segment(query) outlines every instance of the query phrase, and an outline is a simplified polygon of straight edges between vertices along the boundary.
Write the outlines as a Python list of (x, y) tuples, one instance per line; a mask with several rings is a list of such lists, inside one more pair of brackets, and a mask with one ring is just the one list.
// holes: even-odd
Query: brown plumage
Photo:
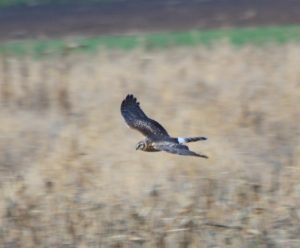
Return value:
[(121, 113), (126, 122), (128, 126), (141, 132), (146, 138), (137, 144), (136, 149), (150, 152), (159, 151), (165, 151), (171, 153), (182, 155), (187, 155), (200, 157), (205, 158), (209, 158), (205, 155), (202, 155), (189, 150), (188, 146), (182, 144), (192, 142), (202, 140), (206, 140), (206, 137), (176, 138), (170, 137), (168, 133), (164, 127), (156, 121), (148, 117), (142, 110), (139, 103), (136, 98), (132, 95), (127, 95), (125, 99), (121, 102)]

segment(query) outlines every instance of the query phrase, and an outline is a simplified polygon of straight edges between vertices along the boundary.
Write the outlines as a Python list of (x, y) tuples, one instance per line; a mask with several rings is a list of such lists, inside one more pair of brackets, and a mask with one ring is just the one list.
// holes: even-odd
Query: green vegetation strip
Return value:
[(215, 30), (180, 32), (171, 32), (150, 34), (111, 36), (102, 36), (90, 38), (78, 38), (66, 39), (32, 40), (12, 41), (0, 43), (0, 52), (4, 53), (21, 55), (24, 54), (48, 54), (65, 52), (70, 50), (75, 51), (95, 52), (95, 51), (103, 48), (108, 49), (117, 49), (130, 50), (135, 48), (154, 49), (159, 49), (168, 47), (185, 46), (194, 46), (200, 44), (209, 46), (221, 41), (227, 41), (234, 45), (239, 45), (250, 44), (261, 45), (273, 43), (278, 44), (289, 42), (300, 42), (300, 26), (288, 26), (286, 27), (268, 27), (246, 28), (223, 29)]

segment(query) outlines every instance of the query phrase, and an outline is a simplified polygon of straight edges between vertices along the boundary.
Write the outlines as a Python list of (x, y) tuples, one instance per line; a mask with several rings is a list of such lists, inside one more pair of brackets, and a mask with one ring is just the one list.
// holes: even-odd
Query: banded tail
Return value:
[(187, 137), (181, 138), (183, 137), (178, 137), (177, 139), (178, 143), (182, 144), (186, 143), (199, 141), (206, 140), (208, 139), (205, 137)]

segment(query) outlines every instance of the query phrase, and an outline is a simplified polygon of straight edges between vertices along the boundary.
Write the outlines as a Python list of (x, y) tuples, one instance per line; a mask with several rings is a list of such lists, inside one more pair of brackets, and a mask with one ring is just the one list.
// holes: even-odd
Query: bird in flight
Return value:
[(141, 132), (145, 137), (145, 139), (137, 143), (136, 150), (140, 150), (148, 152), (163, 151), (179, 155), (194, 156), (205, 158), (209, 158), (205, 155), (199, 154), (189, 150), (188, 146), (184, 145), (185, 143), (206, 140), (206, 137), (171, 137), (163, 126), (156, 121), (147, 117), (147, 116), (140, 107), (140, 104), (137, 100), (133, 95), (127, 95), (125, 99), (121, 102), (121, 113), (126, 122), (129, 127), (137, 130)]

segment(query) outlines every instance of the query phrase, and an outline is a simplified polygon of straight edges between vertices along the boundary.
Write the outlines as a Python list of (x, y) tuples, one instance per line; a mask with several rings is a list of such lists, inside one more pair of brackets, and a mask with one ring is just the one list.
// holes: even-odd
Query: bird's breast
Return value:
[(148, 143), (145, 149), (144, 150), (144, 151), (151, 152), (156, 152), (160, 150), (155, 149), (152, 143)]

